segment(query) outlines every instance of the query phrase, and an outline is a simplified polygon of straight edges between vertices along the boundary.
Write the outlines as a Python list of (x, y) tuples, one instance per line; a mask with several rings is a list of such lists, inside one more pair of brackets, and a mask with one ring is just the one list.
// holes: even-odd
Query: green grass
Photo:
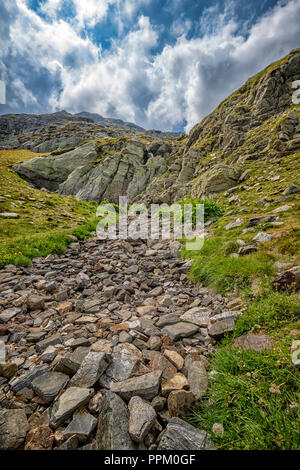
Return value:
[(97, 205), (95, 202), (86, 202), (75, 200), (77, 198), (49, 193), (36, 189), (29, 183), (18, 176), (10, 167), (17, 163), (37, 156), (33, 153), (25, 150), (11, 150), (7, 151), (0, 151), (0, 213), (9, 212), (17, 213), (19, 217), (15, 219), (0, 217), (0, 269), (9, 264), (28, 265), (33, 258), (47, 255), (51, 253), (62, 253), (72, 240), (71, 234), (79, 239), (89, 236), (96, 226), (97, 222), (95, 217)]
[[(258, 161), (249, 163), (250, 175), (246, 181), (247, 191), (241, 187), (234, 193), (240, 198), (240, 203), (233, 205), (228, 202), (229, 196), (224, 193), (214, 197), (217, 203), (227, 212), (212, 225), (210, 237), (206, 238), (202, 250), (195, 252), (183, 251), (183, 256), (194, 259), (189, 278), (195, 282), (203, 284), (222, 294), (241, 297), (246, 305), (246, 309), (236, 322), (234, 331), (217, 344), (217, 350), (210, 356), (211, 364), (208, 371), (216, 371), (206, 395), (198, 403), (193, 412), (187, 419), (193, 424), (210, 433), (218, 449), (249, 450), (300, 449), (300, 373), (292, 363), (290, 349), (294, 337), (290, 335), (290, 330), (299, 330), (296, 338), (300, 339), (300, 310), (299, 294), (291, 292), (277, 292), (272, 290), (271, 282), (276, 275), (275, 261), (295, 264), (300, 252), (299, 237), (299, 211), (300, 193), (290, 196), (287, 202), (277, 202), (276, 198), (292, 183), (297, 184), (300, 168), (299, 152), (282, 159), (278, 167), (267, 161)], [(248, 332), (259, 334), (261, 331), (274, 339), (274, 350), (260, 352), (239, 350), (232, 347), (233, 340)], [(285, 204), (291, 205), (291, 210), (279, 214), (282, 225), (262, 224), (246, 232), (250, 218), (271, 213), (274, 209)], [(273, 238), (270, 242), (258, 245), (258, 251), (249, 255), (236, 257), (241, 240), (246, 244), (253, 244), (253, 238), (260, 230), (272, 234)], [(225, 431), (223, 437), (217, 437), (212, 432), (213, 423), (222, 423)], [(238, 218), (244, 219), (241, 226), (227, 231), (224, 226)], [(275, 184), (268, 178), (280, 173), (280, 180)], [(266, 197), (267, 203), (261, 206), (257, 205), (257, 200)]]
[(210, 432), (214, 423), (221, 423), (224, 427), (224, 437), (213, 437), (218, 449), (245, 450), (299, 450), (300, 442), (300, 409), (299, 405), (300, 391), (300, 377), (291, 363), (288, 347), (276, 348), (272, 351), (264, 352), (242, 351), (235, 349), (229, 350), (224, 345), (214, 357), (212, 367), (217, 373), (214, 378), (214, 382), (205, 400), (201, 402), (197, 411), (190, 418), (190, 422)]
[(13, 241), (6, 241), (1, 243), (0, 250), (0, 268), (2, 268), (6, 265), (10, 264), (26, 266), (31, 264), (32, 259), (39, 257), (43, 257), (49, 254), (60, 254), (64, 252), (70, 243), (74, 242), (74, 235), (78, 240), (91, 236), (91, 232), (95, 230), (98, 220), (94, 219), (95, 220), (68, 231), (60, 232), (54, 231), (48, 234), (39, 234), (28, 236), (23, 236), (18, 238), (14, 238)]
[(252, 282), (259, 277), (262, 282), (270, 278), (273, 274), (273, 261), (272, 257), (265, 254), (255, 253), (246, 256), (235, 258), (228, 255), (237, 250), (239, 245), (235, 242), (230, 240), (228, 242), (219, 236), (214, 238), (206, 239), (203, 248), (200, 252), (184, 252), (185, 256), (194, 257), (194, 262), (190, 274), (191, 279), (201, 283), (212, 288), (217, 292), (224, 293), (235, 290), (238, 292), (242, 290), (251, 289)]

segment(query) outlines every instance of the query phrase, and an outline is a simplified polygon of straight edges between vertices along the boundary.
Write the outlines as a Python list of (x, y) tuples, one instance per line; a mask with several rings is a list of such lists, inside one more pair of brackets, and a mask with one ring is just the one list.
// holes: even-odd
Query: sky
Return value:
[(122, 0), (0, 0), (0, 80), (6, 84), (6, 104), (0, 104), (0, 113), (31, 113), (38, 114), (63, 110), (73, 113), (85, 111), (133, 122), (145, 128), (187, 132), (251, 76), (300, 45), (300, 0)]

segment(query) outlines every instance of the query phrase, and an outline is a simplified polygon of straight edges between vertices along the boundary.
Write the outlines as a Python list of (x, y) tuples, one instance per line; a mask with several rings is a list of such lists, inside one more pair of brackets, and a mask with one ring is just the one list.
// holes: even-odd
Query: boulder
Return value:
[(120, 395), (123, 399), (128, 400), (134, 396), (138, 396), (147, 400), (152, 400), (158, 393), (162, 372), (159, 370), (153, 372), (143, 375), (139, 377), (134, 377), (121, 382), (118, 382), (111, 385), (111, 391)]
[(130, 414), (129, 425), (129, 433), (132, 440), (138, 443), (143, 442), (145, 438), (150, 431), (156, 419), (156, 413), (153, 407), (141, 399), (141, 398), (137, 396), (130, 399), (129, 406), (128, 406)]
[(109, 365), (112, 359), (110, 355), (106, 353), (90, 351), (84, 358), (78, 370), (71, 380), (70, 383), (71, 386), (80, 387), (84, 387), (88, 388), (94, 386), (101, 376), (105, 371)]
[(79, 442), (85, 442), (93, 432), (97, 425), (97, 419), (90, 414), (85, 412), (79, 412), (74, 413), (73, 418), (71, 422), (67, 427), (64, 432), (64, 436), (68, 439), (73, 436), (77, 437)]
[(79, 408), (87, 404), (91, 397), (93, 393), (91, 389), (75, 387), (71, 387), (66, 390), (54, 404), (51, 411), (50, 422), (51, 427), (58, 428), (62, 424)]
[(114, 450), (112, 451), (118, 450), (123, 451), (134, 450), (134, 444), (129, 435), (129, 419), (127, 407), (126, 405), (120, 397), (110, 391), (104, 391), (103, 393), (104, 397), (102, 409), (99, 417), (96, 441), (97, 450), (109, 451)]
[(179, 418), (173, 417), (169, 422), (166, 429), (161, 438), (157, 450), (160, 451), (174, 451), (181, 450), (188, 451), (211, 450), (216, 450), (216, 449), (209, 435), (204, 431), (200, 430), (193, 426), (185, 422)]
[(45, 374), (41, 375), (33, 380), (32, 384), (32, 388), (37, 395), (46, 403), (51, 403), (61, 390), (65, 388), (70, 378), (66, 375), (58, 372), (46, 372)]
[(14, 450), (19, 449), (22, 444), (24, 443), (26, 435), (29, 429), (27, 418), (25, 411), (20, 409), (0, 409), (0, 450)]

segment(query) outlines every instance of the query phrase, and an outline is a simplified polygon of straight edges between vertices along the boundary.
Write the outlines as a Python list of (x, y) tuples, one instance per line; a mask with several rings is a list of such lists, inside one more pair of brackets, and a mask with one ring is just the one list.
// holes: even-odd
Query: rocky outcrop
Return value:
[[(153, 203), (173, 203), (188, 193), (193, 197), (212, 197), (218, 193), (230, 190), (245, 181), (249, 172), (249, 166), (253, 160), (274, 159), (299, 151), (300, 111), (292, 102), (293, 89), (291, 84), (299, 78), (300, 60), (300, 50), (296, 50), (250, 79), (246, 84), (220, 104), (218, 108), (193, 128), (188, 136), (148, 131), (129, 125), (119, 129), (108, 128), (101, 116), (84, 113), (74, 116), (59, 112), (55, 122), (49, 123), (50, 115), (40, 117), (45, 127), (37, 131), (36, 117), (27, 118), (33, 127), (32, 135), (19, 135), (24, 126), (22, 117), (0, 117), (0, 127), (14, 131), (6, 136), (8, 146), (28, 148), (36, 152), (50, 152), (56, 149), (62, 149), (63, 155), (53, 155), (19, 165), (14, 169), (38, 186), (87, 200), (118, 202), (119, 195), (128, 196), (130, 201)], [(72, 148), (85, 140), (90, 142), (74, 149)], [(70, 122), (77, 116), (80, 122)]]
[(99, 202), (106, 200), (117, 203), (120, 195), (127, 195), (130, 201), (143, 192), (151, 181), (163, 174), (166, 170), (170, 159), (170, 155), (163, 153), (164, 149), (162, 145), (155, 150), (159, 153), (155, 156), (147, 150), (147, 146), (139, 141), (121, 139), (111, 144), (104, 139), (101, 146), (96, 142), (89, 142), (63, 154), (40, 157), (18, 164), (14, 168), (17, 173), (33, 182), (36, 186), (69, 195), (74, 195), (79, 198), (87, 201), (92, 200)]
[(299, 150), (300, 113), (298, 108), (293, 105), (292, 98), (293, 92), (292, 83), (299, 79), (300, 61), (300, 50), (297, 49), (281, 60), (273, 64), (255, 76), (251, 78), (238, 90), (221, 103), (218, 108), (192, 129), (186, 142), (182, 142), (178, 158), (159, 182), (154, 181), (142, 196), (143, 201), (168, 202), (173, 202), (186, 194), (191, 193), (193, 197), (206, 197), (230, 189), (243, 181), (239, 179), (246, 170), (248, 165), (253, 160), (273, 159), (278, 160), (287, 154), (294, 153)]

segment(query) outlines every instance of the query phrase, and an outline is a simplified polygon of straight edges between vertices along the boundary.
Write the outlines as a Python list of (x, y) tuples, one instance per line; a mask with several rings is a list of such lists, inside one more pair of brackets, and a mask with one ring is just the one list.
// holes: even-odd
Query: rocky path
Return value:
[(63, 256), (51, 255), (44, 259), (36, 259), (29, 268), (6, 267), (0, 274), (0, 449), (52, 449), (117, 450), (144, 449), (197, 450), (215, 448), (209, 435), (184, 422), (181, 418), (194, 403), (203, 396), (209, 386), (210, 374), (205, 370), (209, 364), (207, 356), (219, 335), (233, 329), (235, 319), (240, 313), (229, 306), (221, 295), (211, 296), (208, 290), (190, 283), (187, 278), (191, 262), (180, 259), (178, 242), (104, 241), (93, 239), (82, 242), (73, 242)]

